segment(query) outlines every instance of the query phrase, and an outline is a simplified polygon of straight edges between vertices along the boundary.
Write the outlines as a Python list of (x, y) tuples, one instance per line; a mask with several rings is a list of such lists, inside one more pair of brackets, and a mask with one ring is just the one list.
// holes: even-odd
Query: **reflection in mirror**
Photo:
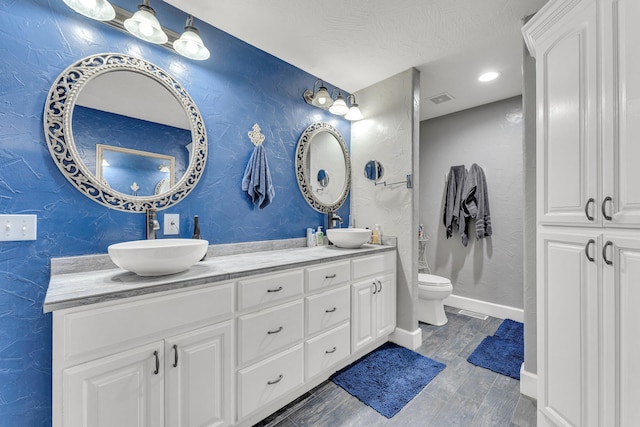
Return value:
[(96, 160), (98, 180), (108, 183), (110, 188), (121, 193), (139, 196), (149, 196), (160, 193), (156, 191), (167, 190), (173, 185), (175, 162), (174, 157), (148, 152), (98, 144)]
[[(133, 212), (145, 212), (149, 209), (165, 209), (179, 202), (190, 193), (201, 177), (205, 167), (208, 147), (205, 127), (199, 110), (185, 89), (165, 71), (146, 61), (123, 54), (103, 53), (83, 58), (69, 66), (54, 82), (48, 94), (44, 112), (45, 134), (49, 150), (56, 165), (68, 181), (87, 197), (110, 208)], [(101, 164), (96, 165), (98, 144), (129, 150), (135, 150), (174, 159), (173, 169), (161, 179), (154, 175), (136, 179), (125, 186), (115, 187), (114, 178), (102, 177)], [(154, 181), (149, 190), (142, 185), (146, 180)]]
[(381, 163), (375, 160), (371, 160), (366, 163), (364, 170), (364, 174), (366, 178), (373, 181), (377, 181), (382, 178), (384, 173), (384, 169)]
[(317, 191), (321, 191), (328, 186), (330, 178), (329, 179), (329, 174), (324, 169), (320, 169), (317, 175), (317, 179), (318, 183), (322, 188), (317, 189)]
[(299, 187), (307, 202), (314, 209), (322, 213), (335, 212), (346, 200), (350, 187), (351, 166), (346, 144), (342, 136), (330, 123), (318, 122), (309, 126), (300, 137), (296, 151), (296, 171)]

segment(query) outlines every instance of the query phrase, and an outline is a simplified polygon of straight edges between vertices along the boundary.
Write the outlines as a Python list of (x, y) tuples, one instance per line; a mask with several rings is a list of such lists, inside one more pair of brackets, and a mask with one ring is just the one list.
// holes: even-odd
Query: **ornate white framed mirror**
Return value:
[[(50, 153), (58, 168), (71, 184), (83, 194), (96, 202), (113, 209), (131, 212), (145, 212), (149, 209), (163, 210), (179, 202), (195, 187), (205, 168), (208, 148), (206, 131), (202, 117), (196, 105), (184, 87), (168, 73), (150, 62), (124, 54), (104, 53), (89, 56), (77, 61), (61, 73), (50, 89), (44, 110), (44, 130)], [(157, 179), (154, 188), (143, 193), (134, 190), (139, 184), (113, 188), (103, 176), (102, 158), (98, 161), (97, 151), (101, 145), (108, 145), (122, 152), (138, 151), (170, 163), (172, 157), (174, 165), (166, 164), (170, 175)], [(129, 162), (134, 163), (134, 157), (129, 157)]]

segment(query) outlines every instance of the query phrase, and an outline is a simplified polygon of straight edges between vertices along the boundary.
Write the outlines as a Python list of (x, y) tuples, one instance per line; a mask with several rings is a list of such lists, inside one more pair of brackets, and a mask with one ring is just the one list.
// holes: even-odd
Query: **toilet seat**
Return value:
[(451, 286), (451, 283), (449, 279), (439, 276), (430, 274), (422, 273), (418, 273), (418, 285), (421, 286), (444, 287)]

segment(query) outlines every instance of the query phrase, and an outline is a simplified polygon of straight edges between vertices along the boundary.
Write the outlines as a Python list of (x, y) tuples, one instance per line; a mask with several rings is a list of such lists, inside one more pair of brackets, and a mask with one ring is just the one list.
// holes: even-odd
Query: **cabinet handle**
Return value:
[(372, 283), (373, 289), (373, 294), (375, 295), (377, 292), (377, 286), (375, 282)]
[(284, 287), (280, 286), (277, 288), (272, 288), (267, 290), (268, 293), (272, 293), (281, 291), (283, 288)]
[(283, 326), (281, 326), (277, 329), (268, 331), (267, 334), (275, 334), (281, 332), (283, 330)]
[(335, 274), (330, 275), (326, 275), (325, 278), (327, 279), (331, 279), (336, 278), (337, 274), (333, 273)]
[(382, 285), (381, 281), (378, 280), (377, 282), (379, 286), (378, 293), (381, 293), (382, 291)]
[(159, 355), (158, 351), (154, 351), (155, 361), (155, 369), (154, 374), (158, 375), (159, 373), (160, 362), (159, 359)]
[(330, 354), (335, 352), (337, 348), (335, 346), (330, 350), (326, 350), (325, 352), (326, 354)]
[(585, 249), (584, 249), (586, 257), (590, 262), (594, 262), (595, 260), (595, 258), (589, 254), (589, 246), (591, 245), (595, 245), (595, 243), (596, 243), (594, 239), (590, 239), (585, 246)]
[(609, 221), (613, 220), (612, 219), (612, 216), (608, 215), (606, 212), (606, 206), (607, 202), (612, 202), (612, 197), (608, 196), (603, 200), (601, 207), (602, 213), (605, 219)]
[(338, 308), (334, 307), (331, 309), (325, 310), (325, 313), (332, 313), (336, 311), (337, 309)]
[(589, 198), (585, 205), (584, 211), (586, 216), (589, 221), (594, 221), (595, 218), (589, 214), (589, 205), (596, 202), (595, 201), (594, 198)]
[(273, 385), (278, 383), (283, 379), (283, 375), (281, 373), (278, 378), (275, 380), (267, 381), (268, 386), (269, 385)]
[(174, 353), (174, 362), (173, 366), (174, 368), (178, 366), (178, 349), (177, 344), (175, 344), (173, 345)]
[(608, 259), (607, 258), (607, 247), (612, 246), (613, 246), (613, 242), (611, 241), (607, 241), (603, 247), (603, 251), (602, 254), (604, 260), (607, 265), (613, 265), (613, 261)]

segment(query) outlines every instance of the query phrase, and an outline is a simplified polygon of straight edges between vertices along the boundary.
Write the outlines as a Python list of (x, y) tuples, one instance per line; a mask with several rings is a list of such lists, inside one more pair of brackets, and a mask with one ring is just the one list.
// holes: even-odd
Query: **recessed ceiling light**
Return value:
[(491, 81), (497, 78), (500, 74), (497, 72), (490, 71), (479, 76), (478, 80), (482, 82), (486, 82)]

